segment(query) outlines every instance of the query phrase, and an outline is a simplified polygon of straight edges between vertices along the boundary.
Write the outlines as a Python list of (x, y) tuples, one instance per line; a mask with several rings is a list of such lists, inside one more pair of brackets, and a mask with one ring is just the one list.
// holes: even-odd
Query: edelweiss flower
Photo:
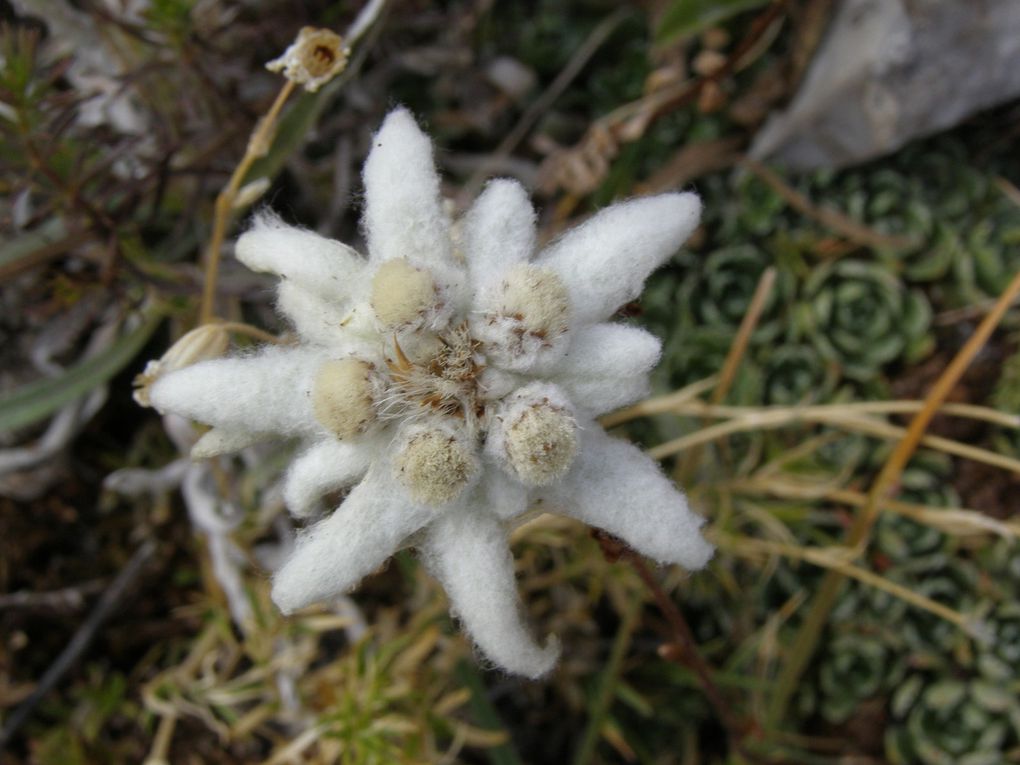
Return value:
[(262, 215), (237, 244), (237, 257), (252, 269), (279, 275), (278, 306), (298, 331), (300, 345), (268, 347), (251, 356), (206, 361), (161, 377), (151, 389), (153, 405), (213, 425), (194, 452), (209, 457), (275, 434), (299, 438), (304, 446), (284, 479), (287, 507), (299, 518), (317, 514), (323, 496), (350, 488), (340, 505), (303, 532), (291, 557), (274, 578), (273, 598), (285, 613), (349, 590), (403, 546), (414, 545), (448, 593), (452, 608), (485, 656), (508, 671), (536, 677), (551, 669), (559, 652), (554, 638), (541, 648), (521, 621), (507, 534), (512, 522), (533, 506), (570, 516), (608, 531), (655, 560), (700, 569), (713, 553), (698, 531), (702, 523), (654, 462), (631, 444), (607, 436), (594, 417), (646, 395), (647, 374), (659, 358), (660, 342), (644, 330), (606, 322), (621, 305), (637, 297), (648, 274), (672, 254), (696, 226), (701, 204), (693, 194), (668, 194), (613, 205), (535, 255), (535, 215), (519, 183), (492, 180), (463, 220), (456, 238), (443, 208), (430, 142), (405, 109), (387, 116), (365, 165), (367, 259), (346, 246)]

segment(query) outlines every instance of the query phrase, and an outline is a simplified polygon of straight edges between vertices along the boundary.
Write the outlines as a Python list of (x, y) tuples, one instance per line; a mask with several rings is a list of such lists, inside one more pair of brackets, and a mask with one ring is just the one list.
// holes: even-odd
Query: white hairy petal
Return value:
[(363, 170), (366, 201), (364, 220), (370, 258), (376, 262), (401, 257), (431, 269), (447, 267), (453, 262), (448, 220), (442, 209), (439, 178), (433, 164), (431, 142), (418, 126), (408, 110), (399, 108), (388, 115), (380, 129), (373, 138), (373, 145)]
[(581, 449), (569, 473), (561, 482), (542, 491), (540, 495), (552, 511), (571, 516), (621, 538), (637, 551), (662, 563), (677, 563), (690, 570), (702, 568), (712, 556), (714, 548), (702, 537), (700, 529), (705, 520), (689, 509), (685, 498), (663, 474), (657, 464), (632, 444), (610, 437), (596, 425), (592, 424), (582, 430)]
[(528, 490), (521, 482), (511, 478), (497, 465), (491, 463), (486, 465), (484, 474), (475, 490), (472, 505), (502, 519), (511, 519), (524, 513), (528, 508)]
[(574, 404), (593, 415), (605, 413), (645, 397), (649, 391), (648, 374), (658, 361), (661, 353), (661, 341), (643, 329), (616, 324), (602, 323), (584, 328), (572, 337), (570, 347), (551, 375), (551, 379), (563, 389)]
[(362, 578), (379, 567), (403, 545), (409, 536), (420, 529), (434, 517), (435, 510), (411, 502), (393, 480), (388, 466), (381, 460), (375, 463), (366, 475), (334, 513), (299, 535), (292, 555), (274, 577), (272, 599), (285, 614), (309, 605), (351, 590)]
[(536, 215), (525, 190), (518, 182), (508, 179), (497, 179), (489, 182), (464, 218), (464, 248), (472, 289), (476, 291), (502, 275), (511, 265), (528, 261), (535, 249), (536, 233), (535, 229)]
[(353, 249), (335, 240), (329, 239), (311, 231), (286, 225), (274, 215), (263, 214), (256, 217), (251, 228), (239, 238), (235, 250), (236, 258), (253, 271), (273, 273), (335, 303), (341, 302), (358, 284), (366, 265), (365, 259)]
[(262, 348), (259, 354), (251, 357), (218, 359), (201, 362), (163, 376), (151, 387), (152, 404), (161, 412), (169, 412), (228, 431), (297, 435), (317, 432), (322, 429), (313, 418), (309, 398), (314, 375), (322, 359), (321, 355), (303, 348), (273, 347)]
[(342, 342), (342, 332), (341, 328), (345, 315), (338, 305), (324, 299), (293, 282), (282, 281), (278, 287), (276, 308), (289, 320), (300, 337), (305, 341), (330, 348)]
[(213, 428), (201, 436), (190, 450), (190, 457), (194, 460), (198, 460), (234, 453), (266, 439), (266, 435), (262, 433), (255, 433), (239, 430), (234, 431), (217, 428)]
[(317, 510), (321, 498), (329, 493), (352, 485), (365, 475), (375, 454), (367, 438), (343, 442), (330, 438), (312, 445), (297, 457), (291, 465), (284, 480), (283, 497), (288, 508), (295, 517), (307, 517)]
[(536, 265), (551, 269), (562, 277), (570, 293), (574, 320), (582, 324), (605, 320), (624, 304), (638, 297), (649, 274), (674, 254), (696, 227), (700, 216), (701, 202), (693, 193), (671, 193), (619, 203), (601, 211), (582, 225), (568, 232), (542, 252), (535, 261)]
[(507, 671), (535, 678), (545, 675), (556, 662), (559, 652), (558, 642), (552, 637), (544, 648), (537, 645), (523, 622), (506, 532), (501, 523), (494, 517), (467, 508), (454, 510), (437, 519), (429, 528), (422, 547), (430, 570), (447, 592), (452, 610), (483, 654)]

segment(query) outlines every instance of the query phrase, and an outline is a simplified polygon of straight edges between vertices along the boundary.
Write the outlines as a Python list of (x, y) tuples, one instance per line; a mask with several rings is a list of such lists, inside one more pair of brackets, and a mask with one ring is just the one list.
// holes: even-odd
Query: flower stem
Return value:
[(653, 574), (642, 557), (620, 540), (604, 532), (594, 531), (594, 535), (601, 547), (606, 558), (611, 562), (621, 559), (628, 561), (652, 595), (658, 608), (666, 620), (672, 633), (672, 642), (661, 646), (659, 652), (662, 657), (680, 664), (691, 670), (720, 721), (728, 733), (731, 745), (736, 753), (746, 762), (755, 763), (761, 761), (749, 753), (743, 743), (747, 734), (756, 730), (758, 725), (736, 719), (731, 712), (733, 705), (726, 699), (713, 677), (714, 671), (701, 654), (693, 634), (682, 613)]
[(205, 324), (213, 319), (221, 251), (230, 217), (240, 186), (254, 162), (268, 153), (278, 118), (283, 106), (295, 88), (295, 83), (287, 79), (268, 111), (259, 121), (250, 138), (244, 155), (233, 172), (226, 186), (220, 191), (215, 202), (213, 226), (206, 254), (203, 292), (198, 323)]

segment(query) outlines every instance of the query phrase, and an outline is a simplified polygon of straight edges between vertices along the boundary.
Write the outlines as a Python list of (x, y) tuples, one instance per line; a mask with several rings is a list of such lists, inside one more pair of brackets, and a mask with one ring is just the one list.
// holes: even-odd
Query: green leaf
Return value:
[(28, 265), (37, 254), (48, 250), (55, 245), (59, 246), (68, 236), (66, 228), (62, 220), (58, 218), (52, 218), (33, 230), (25, 232), (0, 244), (0, 276), (14, 271), (23, 265)]
[(76, 399), (88, 393), (109, 380), (133, 359), (151, 335), (162, 318), (160, 313), (151, 313), (140, 326), (117, 340), (113, 345), (104, 351), (73, 366), (60, 376), (43, 380), (25, 385), (0, 400), (0, 431), (10, 431), (39, 421)]
[(671, 42), (678, 38), (692, 36), (709, 27), (723, 22), (737, 14), (766, 4), (769, 0), (674, 0), (664, 13), (656, 34), (656, 42), (660, 44)]

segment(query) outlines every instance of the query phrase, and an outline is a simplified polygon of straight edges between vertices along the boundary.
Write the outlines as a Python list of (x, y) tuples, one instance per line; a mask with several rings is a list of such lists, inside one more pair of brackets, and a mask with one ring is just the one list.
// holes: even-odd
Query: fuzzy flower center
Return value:
[(554, 386), (536, 381), (522, 387), (516, 369), (523, 371), (566, 338), (569, 301), (561, 280), (552, 272), (529, 265), (513, 266), (485, 299), (481, 313), (451, 325), (448, 295), (429, 270), (400, 257), (384, 262), (374, 274), (370, 301), (381, 338), (392, 337), (383, 350), (384, 364), (375, 365), (353, 358), (330, 361), (321, 366), (311, 397), (316, 418), (339, 439), (351, 438), (388, 422), (396, 426), (390, 447), (394, 476), (415, 500), (434, 506), (446, 504), (461, 495), (480, 473), (480, 452), (487, 450), (509, 475), (529, 487), (545, 486), (566, 474), (577, 452), (577, 424), (570, 406)]
[(393, 358), (387, 360), (390, 383), (389, 393), (382, 402), (383, 417), (405, 419), (414, 419), (432, 414), (457, 418), (465, 422), (474, 422), (482, 415), (483, 409), (480, 399), (479, 378), (484, 367), (478, 344), (470, 335), (466, 326), (462, 324), (447, 333), (421, 333), (413, 338), (415, 345), (406, 351), (395, 336), (393, 342)]

